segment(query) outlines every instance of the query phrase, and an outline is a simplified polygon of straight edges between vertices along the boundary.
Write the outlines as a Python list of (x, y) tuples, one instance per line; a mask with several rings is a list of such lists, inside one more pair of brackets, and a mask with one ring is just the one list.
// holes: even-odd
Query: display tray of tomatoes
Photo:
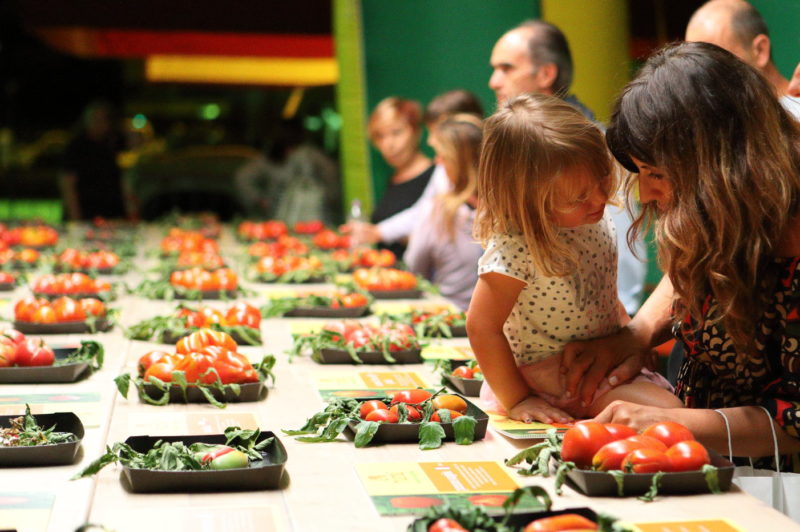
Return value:
[(100, 317), (90, 321), (69, 321), (49, 323), (38, 323), (18, 321), (13, 321), (13, 328), (25, 334), (39, 335), (58, 334), (79, 334), (86, 333), (105, 332), (111, 330), (114, 326), (113, 322), (104, 317)]
[(386, 353), (379, 351), (356, 351), (357, 360), (352, 355), (348, 350), (342, 349), (337, 349), (323, 348), (318, 352), (318, 356), (314, 357), (317, 362), (323, 364), (356, 364), (360, 363), (367, 364), (415, 364), (422, 363), (421, 349), (411, 349), (396, 351), (391, 351), (390, 355), (393, 361), (387, 359)]
[[(230, 385), (225, 386), (222, 390), (215, 388), (205, 388), (216, 400), (222, 403), (241, 402), (253, 402), (261, 400), (268, 390), (263, 382), (237, 384), (239, 391), (238, 395)], [(208, 399), (203, 390), (195, 386), (187, 386), (185, 394), (179, 386), (171, 385), (166, 392), (154, 384), (143, 383), (144, 391), (151, 400), (159, 401), (164, 393), (168, 393), (170, 403), (209, 403)], [(144, 399), (141, 389), (139, 390), (140, 398)]]
[(308, 317), (331, 318), (355, 318), (367, 315), (370, 311), (370, 304), (373, 299), (363, 292), (341, 289), (337, 291), (330, 291), (323, 293), (314, 293), (289, 297), (272, 299), (261, 308), (263, 317)]
[(298, 307), (287, 311), (282, 314), (283, 317), (306, 317), (329, 318), (356, 318), (366, 316), (369, 312), (369, 305), (333, 308), (329, 307)]
[(63, 296), (67, 296), (78, 299), (87, 298), (96, 298), (105, 301), (113, 300), (116, 296), (114, 289), (111, 283), (107, 281), (94, 279), (83, 273), (78, 272), (74, 273), (46, 274), (31, 281), (30, 286), (32, 293), (37, 297), (53, 300)]
[[(559, 510), (553, 510), (538, 512), (526, 512), (512, 513), (507, 516), (499, 515), (488, 515), (482, 516), (480, 523), (476, 528), (461, 525), (457, 517), (421, 517), (412, 522), (408, 529), (411, 532), (471, 532), (476, 529), (488, 532), (496, 530), (502, 530), (508, 532), (533, 532), (578, 531), (585, 532), (595, 530), (600, 530), (596, 513), (589, 508), (582, 507)], [(464, 522), (475, 522), (477, 519), (467, 517)]]
[(0, 272), (0, 291), (10, 291), (14, 290), (17, 286), (17, 279), (15, 274), (8, 272)]
[[(31, 416), (36, 426), (32, 426), (27, 415), (25, 420), (24, 431), (32, 436), (44, 439), (44, 443), (33, 445), (7, 445), (0, 441), (0, 466), (8, 467), (68, 465), (74, 463), (85, 433), (83, 425), (75, 413), (62, 413), (39, 414)], [(74, 436), (67, 441), (61, 441), (57, 443), (48, 443), (46, 437), (42, 437), (41, 432), (53, 428), (52, 433), (66, 433)], [(0, 433), (5, 433), (7, 429), (12, 427), (12, 421), (20, 419), (20, 415), (5, 415), (0, 417)], [(33, 435), (34, 431), (39, 432), (39, 436)]]
[(183, 291), (177, 290), (175, 293), (175, 299), (194, 300), (226, 300), (235, 299), (238, 295), (238, 289), (232, 290), (209, 290)]
[(463, 395), (470, 397), (477, 397), (480, 395), (480, 391), (483, 384), (483, 379), (461, 377), (451, 374), (444, 374), (443, 378), (449, 386), (456, 390)]
[[(123, 466), (123, 476), (131, 491), (138, 493), (169, 492), (237, 491), (250, 490), (277, 489), (281, 487), (281, 482), (288, 456), (284, 446), (274, 433), (265, 431), (258, 436), (256, 444), (273, 437), (272, 442), (259, 452), (262, 456), (262, 460), (250, 460), (246, 467), (230, 469), (219, 469), (168, 471), (137, 468)], [(226, 444), (226, 436), (222, 434), (214, 435), (168, 436), (131, 436), (124, 442), (137, 452), (146, 453), (159, 441), (168, 442), (182, 442), (188, 446), (194, 443), (221, 445)]]
[[(392, 418), (378, 418), (380, 422), (376, 431), (372, 437), (371, 443), (404, 443), (420, 441), (421, 412), (417, 411), (411, 412), (413, 406), (407, 406), (409, 413), (407, 422), (399, 423), (396, 415)], [(452, 420), (462, 415), (471, 416), (476, 422), (474, 429), (474, 441), (484, 439), (487, 430), (489, 418), (486, 413), (473, 403), (461, 397), (459, 410), (451, 410)], [(453, 422), (444, 422), (435, 411), (431, 420), (439, 423), (444, 430), (444, 441), (452, 441), (456, 438)], [(357, 433), (360, 422), (351, 419), (347, 425), (353, 433)], [(393, 412), (388, 406), (396, 404), (388, 400), (369, 399), (369, 401), (376, 401), (383, 402), (387, 408), (387, 412)], [(443, 394), (438, 397), (444, 400), (460, 396)], [(371, 421), (370, 417), (365, 418)]]
[[(0, 367), (0, 384), (23, 383), (65, 383), (74, 382), (88, 375), (93, 371), (101, 368), (103, 359), (102, 345), (97, 342), (91, 341), (83, 342), (81, 346), (76, 345), (66, 346), (47, 346), (42, 343), (37, 345), (34, 339), (29, 339), (28, 347), (23, 349), (24, 353), (27, 358), (26, 365), (20, 365), (5, 367)], [(4, 356), (0, 353), (0, 359)]]

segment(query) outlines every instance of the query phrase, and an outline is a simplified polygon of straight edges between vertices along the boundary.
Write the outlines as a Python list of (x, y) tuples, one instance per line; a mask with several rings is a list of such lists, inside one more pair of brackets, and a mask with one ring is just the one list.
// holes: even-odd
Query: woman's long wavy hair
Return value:
[(452, 189), (437, 198), (437, 208), (443, 234), (449, 241), (454, 241), (456, 233), (458, 209), (468, 200), (476, 194), (478, 169), (482, 137), (482, 120), (471, 114), (462, 113), (448, 117), (438, 124), (432, 133), (431, 142), (439, 156), (446, 161), (449, 168), (455, 175), (448, 176), (452, 184)]
[(562, 210), (577, 198), (587, 178), (600, 185), (609, 198), (614, 195), (615, 181), (612, 175), (613, 161), (600, 130), (571, 105), (556, 97), (534, 94), (510, 99), (485, 121), (478, 182), (479, 205), (476, 213), (475, 236), (484, 246), (494, 234), (517, 232), (522, 233), (536, 271), (546, 276), (564, 276), (574, 271), (577, 258), (574, 250), (559, 238), (559, 228), (554, 220), (555, 210)]
[[(713, 319), (720, 321), (736, 346), (740, 358), (752, 353), (757, 321), (765, 306), (765, 265), (772, 259), (790, 221), (797, 215), (800, 192), (800, 125), (779, 104), (772, 86), (758, 72), (718, 46), (700, 42), (669, 45), (651, 57), (617, 100), (607, 135), (608, 145), (621, 164), (633, 172), (638, 171), (630, 156), (663, 170), (672, 188), (671, 202), (658, 214), (655, 205), (645, 205), (628, 233), (629, 244), (653, 222), (660, 264), (674, 285), (676, 319), (682, 319), (687, 313), (699, 322), (702, 318), (704, 301), (709, 294), (715, 298), (720, 313)], [(636, 184), (635, 177), (628, 180), (629, 188)]]

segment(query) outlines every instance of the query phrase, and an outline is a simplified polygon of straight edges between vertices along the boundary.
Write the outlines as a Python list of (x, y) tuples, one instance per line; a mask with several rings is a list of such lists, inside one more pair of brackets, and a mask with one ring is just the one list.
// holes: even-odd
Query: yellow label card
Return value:
[(633, 525), (641, 532), (744, 532), (744, 530), (730, 521), (722, 519), (712, 519), (708, 520), (686, 521), (639, 523)]
[(389, 371), (361, 371), (354, 373), (318, 373), (314, 375), (315, 382), (318, 389), (325, 390), (370, 389), (375, 390), (398, 389), (413, 389), (419, 387), (427, 387), (428, 383), (415, 372)]
[(474, 355), (471, 348), (468, 346), (457, 346), (438, 344), (433, 344), (423, 348), (421, 355), (423, 359), (428, 360), (446, 359), (451, 360), (467, 360), (474, 359)]
[(357, 464), (356, 469), (369, 495), (373, 496), (463, 493), (510, 492), (519, 486), (515, 479), (506, 471), (501, 463), (491, 461), (475, 462), (430, 462), (414, 463), (410, 462)]
[(146, 413), (135, 412), (128, 415), (128, 424), (130, 435), (165, 435), (202, 434), (223, 434), (226, 427), (237, 426), (244, 429), (253, 430), (258, 428), (259, 424), (254, 413), (223, 412), (191, 413), (186, 414), (182, 413), (159, 412), (155, 413), (150, 412)]

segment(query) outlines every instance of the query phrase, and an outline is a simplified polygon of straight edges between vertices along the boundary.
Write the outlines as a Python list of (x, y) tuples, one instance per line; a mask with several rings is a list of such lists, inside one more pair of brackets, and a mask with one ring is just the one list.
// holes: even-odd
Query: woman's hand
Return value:
[(671, 409), (667, 409), (649, 406), (645, 406), (618, 400), (611, 403), (591, 421), (601, 423), (617, 423), (629, 426), (640, 432), (652, 424), (663, 421), (675, 421), (675, 417)]
[(655, 369), (652, 351), (638, 341), (629, 328), (625, 327), (618, 332), (605, 337), (587, 341), (572, 342), (566, 345), (562, 353), (561, 370), (566, 398), (578, 396), (585, 405), (591, 404), (597, 389), (606, 377), (610, 386), (614, 387), (633, 378), (645, 367)]
[(350, 235), (354, 245), (365, 245), (374, 244), (382, 240), (380, 230), (377, 225), (370, 224), (365, 222), (356, 221), (352, 221), (339, 227), (340, 232)]
[(528, 423), (535, 421), (551, 424), (555, 422), (560, 423), (568, 423), (574, 421), (570, 415), (559, 409), (552, 406), (543, 399), (533, 396), (529, 396), (518, 403), (508, 411), (508, 418)]

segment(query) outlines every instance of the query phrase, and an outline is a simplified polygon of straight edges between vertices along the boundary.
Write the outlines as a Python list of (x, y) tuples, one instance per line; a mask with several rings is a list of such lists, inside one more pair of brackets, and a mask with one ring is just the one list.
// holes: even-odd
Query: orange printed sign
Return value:
[(642, 532), (743, 532), (741, 528), (726, 520), (716, 519), (711, 520), (681, 521), (634, 524)]
[(428, 462), (418, 464), (433, 483), (439, 493), (479, 492), (496, 491), (512, 491), (519, 486), (497, 462), (486, 461), (488, 462)]
[(415, 372), (359, 372), (358, 375), (362, 379), (365, 386), (370, 389), (404, 389), (428, 386)]

